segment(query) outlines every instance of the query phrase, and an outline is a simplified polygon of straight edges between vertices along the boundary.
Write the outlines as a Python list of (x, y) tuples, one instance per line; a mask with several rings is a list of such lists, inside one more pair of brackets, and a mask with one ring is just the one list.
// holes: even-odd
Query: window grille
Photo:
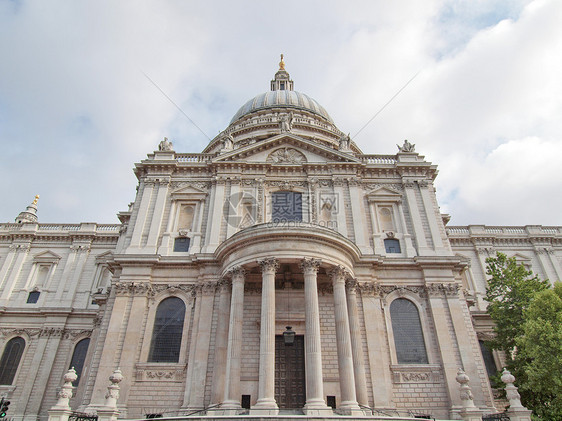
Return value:
[(400, 298), (393, 301), (390, 306), (390, 312), (397, 359), (399, 364), (427, 364), (428, 360), (419, 314), (416, 306), (410, 300)]
[(150, 351), (148, 361), (151, 362), (179, 362), (179, 358), (184, 320), (185, 313), (186, 309), (183, 301), (176, 297), (171, 297), (162, 301), (157, 308), (154, 324)]

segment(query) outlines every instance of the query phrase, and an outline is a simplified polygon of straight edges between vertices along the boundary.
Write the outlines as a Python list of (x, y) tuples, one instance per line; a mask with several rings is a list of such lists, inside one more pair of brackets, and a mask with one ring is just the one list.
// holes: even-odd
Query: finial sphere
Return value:
[(285, 70), (285, 64), (283, 58), (284, 60), (284, 56), (283, 54), (279, 55), (281, 56), (281, 60), (279, 64), (279, 70)]

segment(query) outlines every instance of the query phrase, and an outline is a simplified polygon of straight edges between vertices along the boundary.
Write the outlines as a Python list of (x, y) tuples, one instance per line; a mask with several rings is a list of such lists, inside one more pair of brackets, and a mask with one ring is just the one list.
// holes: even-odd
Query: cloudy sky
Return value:
[[(339, 128), (353, 136), (414, 76), (418, 75), (354, 140), (365, 153), (394, 154), (405, 138), (416, 145), (416, 150), (438, 166), (437, 192), (442, 211), (452, 214), (451, 224), (523, 225), (527, 224), (562, 225), (562, 2), (558, 0), (512, 0), (272, 1), (43, 1), (5, 0), (0, 4), (0, 222), (11, 222), (39, 193), (39, 222), (84, 222), (117, 223), (116, 214), (134, 200), (136, 180), (131, 168), (155, 148), (164, 135), (172, 139), (177, 152), (200, 152), (212, 137), (225, 128), (237, 109), (248, 99), (267, 90), (282, 52), (296, 89), (313, 97), (327, 109)], [(202, 134), (145, 76), (149, 76), (207, 135)]]

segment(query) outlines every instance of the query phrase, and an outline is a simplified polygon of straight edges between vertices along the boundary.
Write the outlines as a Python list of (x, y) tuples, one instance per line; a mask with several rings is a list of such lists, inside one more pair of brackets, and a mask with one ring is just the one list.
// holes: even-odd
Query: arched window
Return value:
[(179, 358), (183, 327), (186, 308), (184, 302), (180, 299), (176, 297), (171, 297), (162, 301), (158, 306), (156, 313), (153, 330), (151, 345), (148, 360), (150, 362), (179, 362)]
[(0, 361), (0, 384), (5, 385), (11, 385), (13, 381), (25, 347), (25, 340), (20, 337), (14, 337), (6, 345)]
[(75, 347), (74, 350), (69, 368), (75, 367), (74, 368), (78, 377), (76, 381), (72, 384), (75, 386), (78, 386), (80, 380), (84, 365), (89, 345), (90, 341), (88, 337), (78, 342)]
[(400, 298), (393, 301), (390, 306), (390, 312), (397, 359), (399, 364), (427, 364), (428, 360), (425, 345), (420, 319), (417, 307), (410, 301), (406, 299)]
[(302, 209), (303, 205), (302, 198), (302, 194), (298, 192), (286, 191), (277, 191), (272, 194), (272, 220), (274, 223), (291, 221), (302, 221)]

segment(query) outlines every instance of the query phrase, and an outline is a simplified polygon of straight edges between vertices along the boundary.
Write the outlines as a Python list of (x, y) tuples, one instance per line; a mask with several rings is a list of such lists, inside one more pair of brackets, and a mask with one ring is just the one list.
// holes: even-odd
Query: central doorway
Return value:
[(275, 336), (275, 399), (280, 409), (299, 409), (304, 407), (306, 398), (305, 381), (304, 337), (297, 335), (292, 346), (286, 346), (282, 335)]

